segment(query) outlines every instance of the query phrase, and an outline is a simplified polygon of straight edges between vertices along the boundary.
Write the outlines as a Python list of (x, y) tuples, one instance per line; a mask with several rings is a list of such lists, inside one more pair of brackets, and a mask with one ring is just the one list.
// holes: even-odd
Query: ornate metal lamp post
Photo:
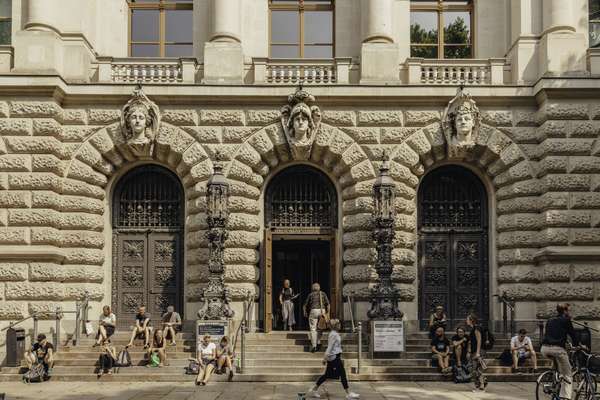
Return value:
[(208, 284), (202, 295), (203, 307), (197, 312), (200, 319), (216, 320), (234, 317), (234, 312), (229, 305), (230, 297), (224, 281), (224, 243), (228, 236), (226, 225), (229, 214), (228, 209), (229, 185), (222, 171), (218, 155), (214, 167), (214, 171), (207, 184), (207, 192), (206, 196), (207, 206), (207, 218), (208, 230), (206, 234), (208, 239), (209, 255), (208, 267), (209, 271)]
[(394, 228), (394, 214), (395, 184), (389, 173), (388, 156), (384, 153), (383, 162), (380, 168), (380, 173), (373, 186), (374, 209), (372, 218), (374, 227), (372, 237), (376, 244), (377, 258), (375, 267), (379, 277), (379, 281), (376, 286), (371, 289), (371, 308), (367, 314), (370, 319), (402, 319), (403, 313), (398, 309), (399, 292), (394, 286), (391, 279), (393, 269), (392, 258), (393, 240), (395, 235)]

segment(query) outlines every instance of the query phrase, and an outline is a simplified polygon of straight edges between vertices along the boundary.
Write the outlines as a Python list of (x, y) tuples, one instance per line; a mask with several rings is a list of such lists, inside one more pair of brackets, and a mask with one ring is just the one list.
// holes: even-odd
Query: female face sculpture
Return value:
[(127, 118), (127, 121), (129, 125), (132, 135), (134, 139), (139, 138), (143, 136), (148, 125), (148, 119), (149, 117), (146, 109), (142, 106), (138, 106), (131, 109)]
[(310, 116), (305, 114), (305, 110), (301, 110), (295, 114), (293, 118), (293, 126), (295, 138), (300, 141), (305, 139), (309, 130), (310, 124), (309, 120)]
[(470, 138), (472, 131), (474, 127), (475, 123), (473, 116), (471, 112), (467, 110), (459, 110), (456, 116), (455, 123), (456, 132), (459, 139), (466, 139)]

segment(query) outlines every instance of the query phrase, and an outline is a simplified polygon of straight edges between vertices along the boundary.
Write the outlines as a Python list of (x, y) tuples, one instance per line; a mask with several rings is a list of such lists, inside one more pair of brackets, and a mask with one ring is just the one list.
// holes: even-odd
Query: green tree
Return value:
[(444, 28), (444, 38), (445, 44), (451, 44), (454, 46), (444, 46), (444, 58), (467, 58), (471, 57), (470, 34), (469, 28), (462, 17), (457, 17), (456, 20)]
[(419, 23), (411, 24), (411, 42), (413, 45), (411, 48), (411, 57), (433, 58), (437, 58), (437, 46), (415, 46), (415, 44), (437, 44), (438, 40), (438, 33), (437, 29), (427, 30), (422, 27)]

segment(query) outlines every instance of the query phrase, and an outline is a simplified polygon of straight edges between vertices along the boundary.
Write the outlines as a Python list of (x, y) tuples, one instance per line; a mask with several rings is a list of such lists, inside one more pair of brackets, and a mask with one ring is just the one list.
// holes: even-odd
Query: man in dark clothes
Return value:
[(33, 344), (30, 351), (26, 352), (25, 356), (25, 360), (28, 368), (31, 369), (34, 364), (38, 363), (43, 364), (45, 370), (47, 375), (50, 376), (52, 372), (52, 368), (54, 363), (53, 354), (53, 345), (49, 342), (44, 334), (39, 334), (37, 337), (37, 342)]
[(558, 315), (548, 320), (546, 324), (544, 336), (542, 342), (541, 353), (546, 357), (556, 360), (558, 371), (563, 378), (561, 386), (560, 395), (561, 399), (566, 399), (570, 400), (572, 395), (572, 372), (568, 354), (565, 348), (568, 335), (570, 337), (574, 346), (578, 346), (578, 341), (571, 320), (570, 309), (570, 305), (566, 303), (557, 304), (556, 310)]

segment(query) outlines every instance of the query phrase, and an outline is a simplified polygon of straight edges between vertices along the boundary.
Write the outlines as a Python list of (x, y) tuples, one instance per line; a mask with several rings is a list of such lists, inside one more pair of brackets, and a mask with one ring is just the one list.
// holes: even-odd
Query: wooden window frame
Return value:
[[(431, 0), (433, 1), (437, 1), (437, 4), (426, 4), (411, 1), (410, 12), (437, 12), (438, 40), (436, 44), (426, 44), (412, 43), (412, 38), (410, 41), (410, 50), (412, 51), (412, 46), (431, 47), (438, 46), (437, 55), (437, 59), (445, 59), (444, 54), (444, 47), (447, 45), (452, 48), (453, 44), (444, 44), (444, 12), (460, 11), (469, 13), (470, 19), (470, 28), (471, 42), (467, 45), (471, 48), (470, 57), (464, 58), (465, 59), (471, 59), (475, 58), (475, 37), (474, 33), (475, 29), (475, 22), (474, 13), (475, 9), (473, 0), (470, 1), (468, 5), (456, 4), (442, 0)], [(457, 45), (461, 47), (466, 45)]]
[[(304, 13), (307, 11), (332, 11), (332, 43), (312, 43), (308, 46), (327, 46), (331, 45), (332, 49), (332, 58), (335, 58), (336, 29), (335, 28), (335, 0), (331, 0), (329, 4), (305, 4), (303, 0), (298, 0), (296, 4), (281, 4), (273, 3), (273, 0), (269, 0), (269, 24), (268, 28), (269, 42), (268, 48), (269, 52), (269, 58), (272, 58), (271, 49), (273, 45), (298, 45), (299, 49), (299, 54), (297, 57), (301, 59), (305, 59), (305, 46), (304, 35), (305, 35), (304, 24)], [(299, 11), (299, 43), (284, 43), (272, 42), (272, 11)], [(308, 61), (312, 58), (306, 58)]]
[[(159, 55), (156, 57), (165, 58), (165, 50), (167, 45), (193, 45), (193, 37), (191, 42), (166, 42), (166, 11), (173, 10), (193, 10), (193, 3), (180, 3), (172, 1), (168, 2), (165, 0), (158, 0), (154, 3), (138, 3), (127, 0), (129, 8), (128, 13), (128, 56), (132, 58), (132, 45), (142, 44), (155, 45), (159, 45)], [(159, 34), (158, 41), (132, 41), (132, 15), (134, 10), (159, 10)]]

